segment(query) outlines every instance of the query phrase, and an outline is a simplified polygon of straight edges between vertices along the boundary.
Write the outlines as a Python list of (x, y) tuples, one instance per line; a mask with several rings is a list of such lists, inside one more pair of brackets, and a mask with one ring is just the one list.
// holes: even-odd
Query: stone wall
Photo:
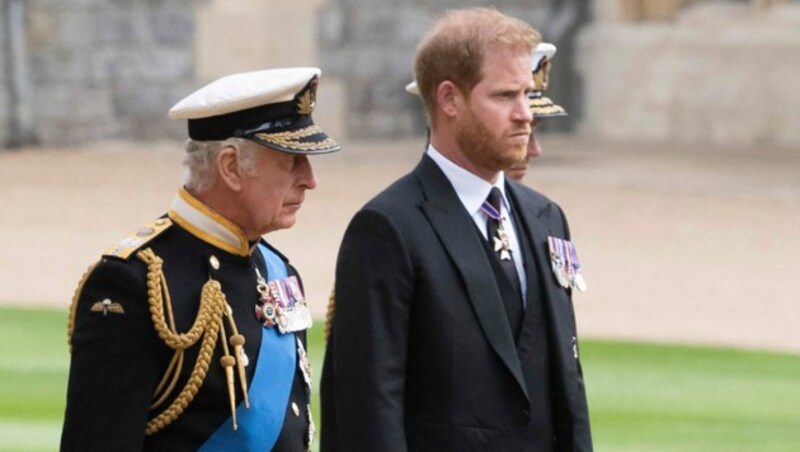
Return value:
[[(231, 72), (297, 65), (320, 65), (324, 72), (316, 120), (334, 136), (383, 139), (424, 133), (422, 102), (402, 89), (413, 77), (413, 57), (417, 42), (429, 25), (447, 8), (488, 5), (533, 24), (558, 49), (548, 94), (570, 112), (569, 118), (544, 124), (544, 129), (570, 130), (579, 121), (580, 129), (609, 138), (704, 142), (718, 144), (800, 144), (800, 129), (792, 125), (800, 113), (800, 90), (795, 79), (800, 70), (800, 0), (593, 0), (306, 0), (301, 9), (291, 0), (0, 0), (0, 146), (16, 144), (71, 145), (106, 139), (156, 139), (185, 136), (184, 125), (167, 120), (166, 110), (177, 100), (209, 80)], [(8, 6), (14, 2), (24, 6), (24, 56), (10, 56)], [(19, 69), (24, 69), (23, 100), (19, 95)]]
[[(426, 129), (421, 100), (404, 92), (404, 86), (413, 79), (413, 62), (416, 45), (423, 34), (438, 16), (447, 9), (475, 6), (492, 6), (503, 12), (532, 24), (544, 34), (546, 40), (554, 40), (548, 35), (547, 20), (560, 5), (585, 2), (536, 0), (461, 1), (454, 0), (329, 0), (319, 18), (319, 34), (320, 56), (323, 69), (345, 81), (345, 101), (348, 105), (348, 131), (351, 136), (366, 138), (389, 138), (421, 133)], [(559, 75), (559, 63), (555, 63), (550, 86), (558, 85), (562, 79)], [(560, 70), (565, 71), (568, 66), (565, 62)]]
[[(194, 87), (194, 0), (146, 0), (133, 2), (121, 0), (25, 0), (25, 35), (26, 45), (24, 58), (30, 91), (29, 107), (32, 113), (33, 140), (43, 145), (70, 145), (111, 138), (131, 139), (160, 138), (179, 135), (183, 128), (167, 119), (166, 112), (175, 101)], [(0, 98), (10, 95), (7, 82), (0, 89)], [(5, 47), (0, 61), (9, 61)], [(2, 121), (0, 129), (5, 129), (8, 121)]]
[(584, 30), (580, 37), (577, 61), (587, 84), (584, 129), (594, 134), (619, 139), (635, 139), (732, 145), (775, 145), (796, 146), (800, 144), (800, 129), (793, 124), (800, 115), (800, 57), (800, 2), (776, 2), (767, 6), (745, 2), (697, 4), (678, 12), (675, 21), (643, 24), (615, 20), (599, 21)]
[[(303, 0), (302, 8), (298, 8), (298, 0), (209, 0), (196, 9), (196, 76), (198, 85), (231, 73), (282, 67), (319, 66), (318, 47), (316, 28), (318, 10), (325, 0)], [(318, 92), (317, 105), (313, 114), (314, 121), (332, 137), (341, 139), (345, 136), (346, 106), (343, 97), (343, 81), (323, 69)]]

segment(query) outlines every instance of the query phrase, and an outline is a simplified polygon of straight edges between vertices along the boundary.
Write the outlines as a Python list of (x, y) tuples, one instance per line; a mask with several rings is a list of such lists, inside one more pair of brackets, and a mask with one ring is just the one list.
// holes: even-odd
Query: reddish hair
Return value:
[(452, 81), (463, 92), (468, 93), (483, 79), (482, 66), (487, 51), (509, 50), (522, 53), (531, 53), (533, 49), (541, 40), (540, 34), (529, 25), (522, 21), (488, 8), (470, 8), (449, 11), (435, 23), (418, 46), (415, 62), (415, 76), (430, 122), (435, 126), (436, 92), (439, 85), (446, 80)]

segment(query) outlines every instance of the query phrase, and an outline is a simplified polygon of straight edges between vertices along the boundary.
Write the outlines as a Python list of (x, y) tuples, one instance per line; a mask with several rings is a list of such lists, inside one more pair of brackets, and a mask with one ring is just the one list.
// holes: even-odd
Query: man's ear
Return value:
[(239, 158), (239, 151), (232, 146), (228, 146), (219, 151), (216, 158), (216, 168), (220, 182), (227, 186), (231, 190), (237, 192), (241, 191), (243, 184), (244, 172), (240, 165)]
[(463, 95), (458, 87), (451, 80), (446, 80), (439, 84), (436, 91), (437, 103), (445, 116), (452, 118), (456, 116), (458, 112), (460, 103), (463, 102)]

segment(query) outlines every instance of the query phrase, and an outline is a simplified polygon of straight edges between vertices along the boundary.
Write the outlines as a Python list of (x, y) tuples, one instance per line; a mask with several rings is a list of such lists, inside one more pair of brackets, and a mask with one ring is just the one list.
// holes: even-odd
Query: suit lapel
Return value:
[(509, 197), (512, 204), (512, 216), (515, 220), (515, 228), (521, 250), (526, 280), (526, 291), (525, 310), (523, 314), (522, 327), (517, 342), (517, 346), (520, 356), (524, 356), (528, 347), (532, 344), (525, 338), (534, 333), (526, 325), (542, 313), (543, 305), (541, 301), (541, 272), (539, 271), (541, 266), (534, 257), (532, 239), (530, 232), (531, 228), (526, 225), (520, 214), (521, 210), (515, 202)]
[[(426, 154), (414, 172), (422, 187), (426, 198), (421, 205), (422, 209), (465, 282), (468, 295), (488, 342), (508, 368), (527, 397), (527, 391), (515, 345), (504, 310), (500, 292), (494, 280), (494, 273), (487, 259), (478, 235), (475, 231), (472, 218), (466, 212), (447, 178), (430, 158)], [(493, 283), (487, 284), (487, 279)]]
[[(571, 326), (571, 322), (574, 317), (568, 292), (558, 284), (552, 272), (547, 244), (547, 236), (554, 236), (564, 238), (564, 231), (547, 219), (555, 215), (561, 215), (557, 212), (553, 213), (549, 209), (555, 209), (554, 205), (544, 203), (526, 194), (512, 184), (507, 184), (508, 191), (517, 210), (519, 219), (522, 223), (521, 227), (530, 239), (533, 260), (535, 259), (537, 269), (526, 269), (528, 278), (537, 277), (541, 287), (542, 302), (544, 309), (543, 315), (548, 317), (547, 323), (550, 331), (551, 350), (555, 352), (555, 370), (560, 373), (575, 366), (568, 366), (566, 360), (573, 360), (572, 351), (572, 337), (574, 333)], [(529, 300), (532, 293), (528, 292)], [(538, 269), (538, 274), (533, 272)]]

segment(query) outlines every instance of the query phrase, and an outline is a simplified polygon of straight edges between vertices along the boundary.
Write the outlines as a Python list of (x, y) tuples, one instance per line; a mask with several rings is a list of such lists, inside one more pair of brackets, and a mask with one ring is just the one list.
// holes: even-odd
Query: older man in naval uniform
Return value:
[(306, 191), (317, 187), (308, 156), (338, 151), (340, 147), (311, 121), (320, 73), (316, 68), (289, 68), (234, 74), (211, 83), (177, 103), (169, 112), (173, 119), (188, 120), (187, 177), (166, 215), (144, 225), (108, 249), (81, 280), (71, 305), (69, 327), (71, 363), (61, 450), (69, 451), (200, 450), (245, 450), (308, 451), (314, 433), (310, 410), (310, 367), (305, 349), (305, 330), (312, 325), (299, 276), (288, 260), (261, 237), (265, 234), (292, 226)]

